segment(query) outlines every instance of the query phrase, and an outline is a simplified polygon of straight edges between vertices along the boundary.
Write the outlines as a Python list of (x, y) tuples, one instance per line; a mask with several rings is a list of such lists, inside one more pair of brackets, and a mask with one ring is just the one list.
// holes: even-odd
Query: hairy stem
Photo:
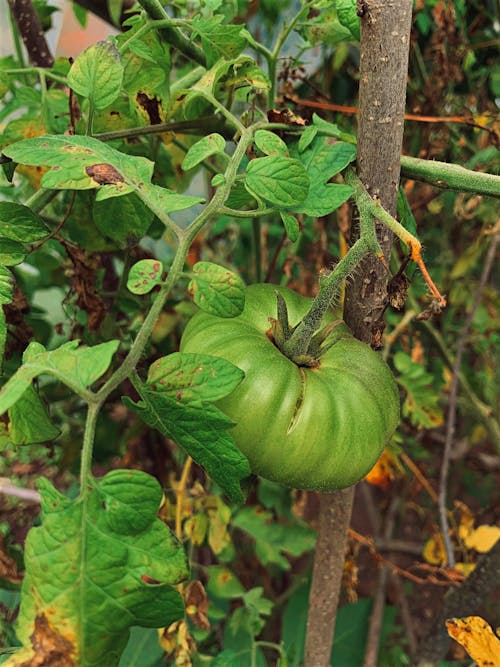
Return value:
[(426, 182), (436, 187), (493, 196), (500, 197), (500, 176), (471, 170), (458, 165), (438, 161), (421, 159), (407, 156), (401, 156), (401, 170), (404, 177)]

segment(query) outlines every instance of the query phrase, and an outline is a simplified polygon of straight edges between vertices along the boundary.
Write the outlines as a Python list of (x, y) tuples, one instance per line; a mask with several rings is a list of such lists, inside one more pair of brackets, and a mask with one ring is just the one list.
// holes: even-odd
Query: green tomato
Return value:
[[(253, 473), (290, 487), (328, 492), (354, 484), (368, 473), (399, 424), (399, 398), (396, 384), (389, 368), (379, 355), (368, 346), (354, 338), (343, 322), (333, 330), (334, 344), (320, 359), (318, 367), (300, 367), (284, 355), (269, 337), (270, 323), (268, 318), (276, 315), (276, 289), (281, 293), (287, 303), (290, 325), (296, 324), (309, 309), (312, 301), (288, 289), (268, 284), (257, 284), (247, 288), (244, 312), (236, 318), (222, 318), (202, 312), (197, 313), (187, 325), (181, 341), (181, 351), (219, 356), (231, 362), (245, 372), (245, 378), (236, 390), (216, 404), (236, 425), (231, 432), (237, 445), (249, 460)], [(333, 312), (324, 317), (323, 325), (334, 320)]]

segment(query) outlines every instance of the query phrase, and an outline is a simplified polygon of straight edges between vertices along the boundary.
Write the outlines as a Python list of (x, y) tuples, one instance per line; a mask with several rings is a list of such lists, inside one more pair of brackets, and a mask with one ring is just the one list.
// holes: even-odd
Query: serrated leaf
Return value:
[(360, 40), (360, 19), (357, 13), (357, 0), (336, 0), (335, 6), (340, 24), (349, 30), (354, 38), (358, 41)]
[(177, 400), (186, 404), (200, 401), (213, 402), (221, 399), (229, 394), (237, 387), (244, 377), (244, 373), (231, 363), (221, 358), (208, 355), (175, 352), (154, 362), (149, 368), (147, 382), (154, 391), (164, 393)]
[(34, 378), (42, 374), (53, 375), (60, 381), (77, 391), (84, 391), (99, 378), (108, 368), (119, 344), (119, 340), (114, 340), (91, 347), (79, 346), (79, 341), (75, 340), (66, 343), (54, 350), (48, 351), (39, 343), (33, 342), (27, 347), (23, 356), (23, 364), (1, 389), (0, 394), (0, 415), (9, 409), (24, 393)]
[(131, 293), (142, 295), (148, 293), (156, 286), (162, 282), (163, 265), (160, 261), (153, 259), (145, 259), (135, 263), (130, 270), (127, 281), (127, 287)]
[(0, 204), (0, 236), (16, 241), (24, 243), (30, 243), (38, 241), (47, 236), (49, 232), (42, 218), (35, 213), (28, 207), (17, 203), (2, 201)]
[(140, 471), (115, 470), (101, 479), (92, 481), (85, 497), (72, 501), (58, 493), (46, 479), (39, 480), (43, 513), (42, 525), (31, 530), (26, 541), (26, 569), (17, 634), (24, 647), (9, 661), (11, 666), (31, 663), (45, 637), (50, 639), (60, 652), (54, 656), (59, 665), (59, 655), (81, 667), (99, 666), (118, 667), (120, 656), (127, 643), (130, 626), (163, 627), (182, 617), (184, 610), (181, 596), (172, 586), (186, 577), (188, 572), (184, 551), (163, 522), (156, 517), (162, 498), (161, 488), (155, 479)]
[(226, 142), (224, 138), (219, 133), (213, 133), (204, 137), (190, 147), (184, 158), (182, 165), (182, 169), (185, 171), (191, 169), (207, 158), (215, 154), (224, 153)]
[(443, 424), (444, 418), (440, 403), (440, 392), (436, 384), (436, 378), (432, 375), (421, 365), (413, 361), (410, 356), (398, 350), (394, 356), (394, 364), (399, 373), (396, 377), (397, 382), (405, 389), (406, 397), (402, 406), (402, 414), (406, 417), (418, 428), (433, 428)]
[(77, 57), (72, 65), (67, 77), (68, 85), (78, 94), (90, 99), (97, 110), (103, 109), (113, 103), (120, 93), (123, 77), (124, 69), (118, 49), (110, 42), (101, 41), (87, 48)]
[(19, 264), (24, 261), (26, 254), (24, 246), (19, 242), (9, 239), (0, 237), (0, 265), (7, 266), (14, 266)]
[(291, 242), (295, 242), (299, 236), (300, 230), (298, 221), (295, 216), (289, 213), (281, 211), (280, 214), (287, 235)]
[(219, 14), (208, 19), (202, 18), (198, 16), (192, 19), (191, 24), (195, 33), (200, 36), (203, 49), (207, 58), (207, 66), (212, 67), (220, 58), (231, 59), (236, 58), (246, 46), (247, 41), (244, 35), (242, 35), (242, 26), (227, 24), (222, 24), (223, 16)]
[(3, 368), (3, 360), (5, 351), (5, 347), (7, 336), (7, 325), (5, 315), (5, 313), (3, 309), (0, 304), (0, 373)]
[(252, 160), (248, 165), (246, 173), (246, 185), (251, 193), (258, 196), (275, 205), (287, 207), (291, 207), (301, 204), (306, 198), (309, 190), (310, 180), (307, 172), (302, 163), (294, 159), (276, 156), (269, 156)]
[(276, 155), (286, 157), (289, 155), (287, 145), (279, 136), (272, 132), (265, 130), (258, 130), (254, 136), (255, 145), (266, 155)]
[(240, 502), (244, 499), (239, 482), (250, 475), (249, 462), (236, 446), (227, 429), (234, 425), (222, 412), (212, 405), (206, 403), (202, 405), (196, 404), (184, 405), (164, 393), (154, 392), (144, 385), (140, 389), (141, 402), (135, 403), (126, 396), (122, 399), (126, 406), (138, 414), (144, 422), (178, 444), (193, 460), (204, 468), (209, 476), (216, 482), (232, 501)]
[(193, 267), (194, 276), (188, 286), (194, 301), (202, 310), (220, 317), (235, 317), (243, 311), (245, 299), (244, 284), (240, 277), (232, 271), (211, 262), (197, 262)]
[(60, 430), (51, 422), (46, 409), (39, 396), (32, 385), (29, 385), (27, 389), (17, 401), (9, 410), (9, 417), (10, 425), (9, 434), (11, 442), (15, 445), (22, 445), (47, 442), (57, 438), (60, 434)]
[(14, 277), (10, 271), (6, 268), (0, 265), (0, 305), (7, 304), (12, 301), (13, 289), (15, 282)]
[(150, 183), (154, 165), (150, 160), (142, 157), (125, 155), (93, 137), (83, 136), (47, 135), (43, 137), (35, 137), (15, 143), (4, 149), (3, 153), (18, 163), (36, 166), (48, 166), (52, 168), (42, 177), (41, 183), (43, 187), (59, 189), (89, 189), (122, 183), (133, 186), (137, 190)]

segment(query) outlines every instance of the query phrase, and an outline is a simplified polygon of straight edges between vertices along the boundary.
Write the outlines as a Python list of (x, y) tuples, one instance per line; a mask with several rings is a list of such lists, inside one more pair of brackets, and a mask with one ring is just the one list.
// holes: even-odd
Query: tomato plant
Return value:
[(312, 366), (300, 366), (283, 354), (272, 338), (269, 319), (276, 312), (276, 290), (284, 297), (291, 323), (298, 323), (309, 310), (312, 301), (288, 289), (266, 284), (255, 284), (245, 290), (245, 308), (239, 317), (223, 318), (203, 312), (197, 313), (188, 324), (181, 340), (181, 351), (206, 353), (222, 357), (244, 371), (245, 377), (235, 391), (217, 403), (218, 407), (236, 423), (231, 432), (238, 446), (249, 460), (253, 473), (294, 488), (328, 491), (349, 486), (363, 477), (374, 464), (396, 428), (399, 420), (399, 394), (390, 369), (377, 353), (367, 345), (353, 338), (344, 324), (336, 320), (333, 313), (326, 314), (322, 325), (337, 324), (323, 343), (325, 350)]

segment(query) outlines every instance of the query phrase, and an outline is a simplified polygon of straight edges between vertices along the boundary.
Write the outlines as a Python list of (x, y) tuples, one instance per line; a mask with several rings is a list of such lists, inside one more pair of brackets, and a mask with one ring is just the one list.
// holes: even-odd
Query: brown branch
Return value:
[(333, 631), (341, 586), (345, 549), (354, 493), (354, 486), (331, 494), (319, 493), (319, 514), (318, 537), (316, 546), (310, 595), (306, 635), (305, 660), (305, 667), (326, 667), (330, 665), (330, 658), (333, 641)]
[(438, 502), (441, 530), (447, 555), (448, 567), (453, 568), (455, 564), (455, 559), (449, 533), (449, 528), (446, 504), (449, 469), (456, 424), (456, 407), (459, 383), (459, 376), (464, 352), (474, 316), (481, 301), (483, 291), (492, 269), (496, 254), (496, 249), (500, 234), (496, 233), (492, 238), (485, 261), (479, 284), (475, 293), (472, 305), (460, 334), (456, 350), (455, 360), (453, 366), (453, 372), (450, 390), (446, 429), (446, 436), (440, 473)]
[[(443, 607), (430, 624), (430, 632), (423, 637), (418, 650), (418, 658), (414, 665), (418, 667), (434, 667), (440, 660), (444, 658), (448, 649), (450, 640), (444, 623), (448, 618), (466, 615), (475, 615), (479, 613), (488, 595), (494, 596), (500, 581), (500, 539), (491, 550), (482, 557), (473, 571), (460, 587), (450, 590), (445, 597)], [(494, 624), (495, 619), (491, 619)]]
[(8, 0), (9, 7), (27, 51), (31, 64), (36, 67), (42, 67), (49, 68), (53, 66), (54, 60), (49, 48), (38, 16), (31, 1), (32, 0)]

